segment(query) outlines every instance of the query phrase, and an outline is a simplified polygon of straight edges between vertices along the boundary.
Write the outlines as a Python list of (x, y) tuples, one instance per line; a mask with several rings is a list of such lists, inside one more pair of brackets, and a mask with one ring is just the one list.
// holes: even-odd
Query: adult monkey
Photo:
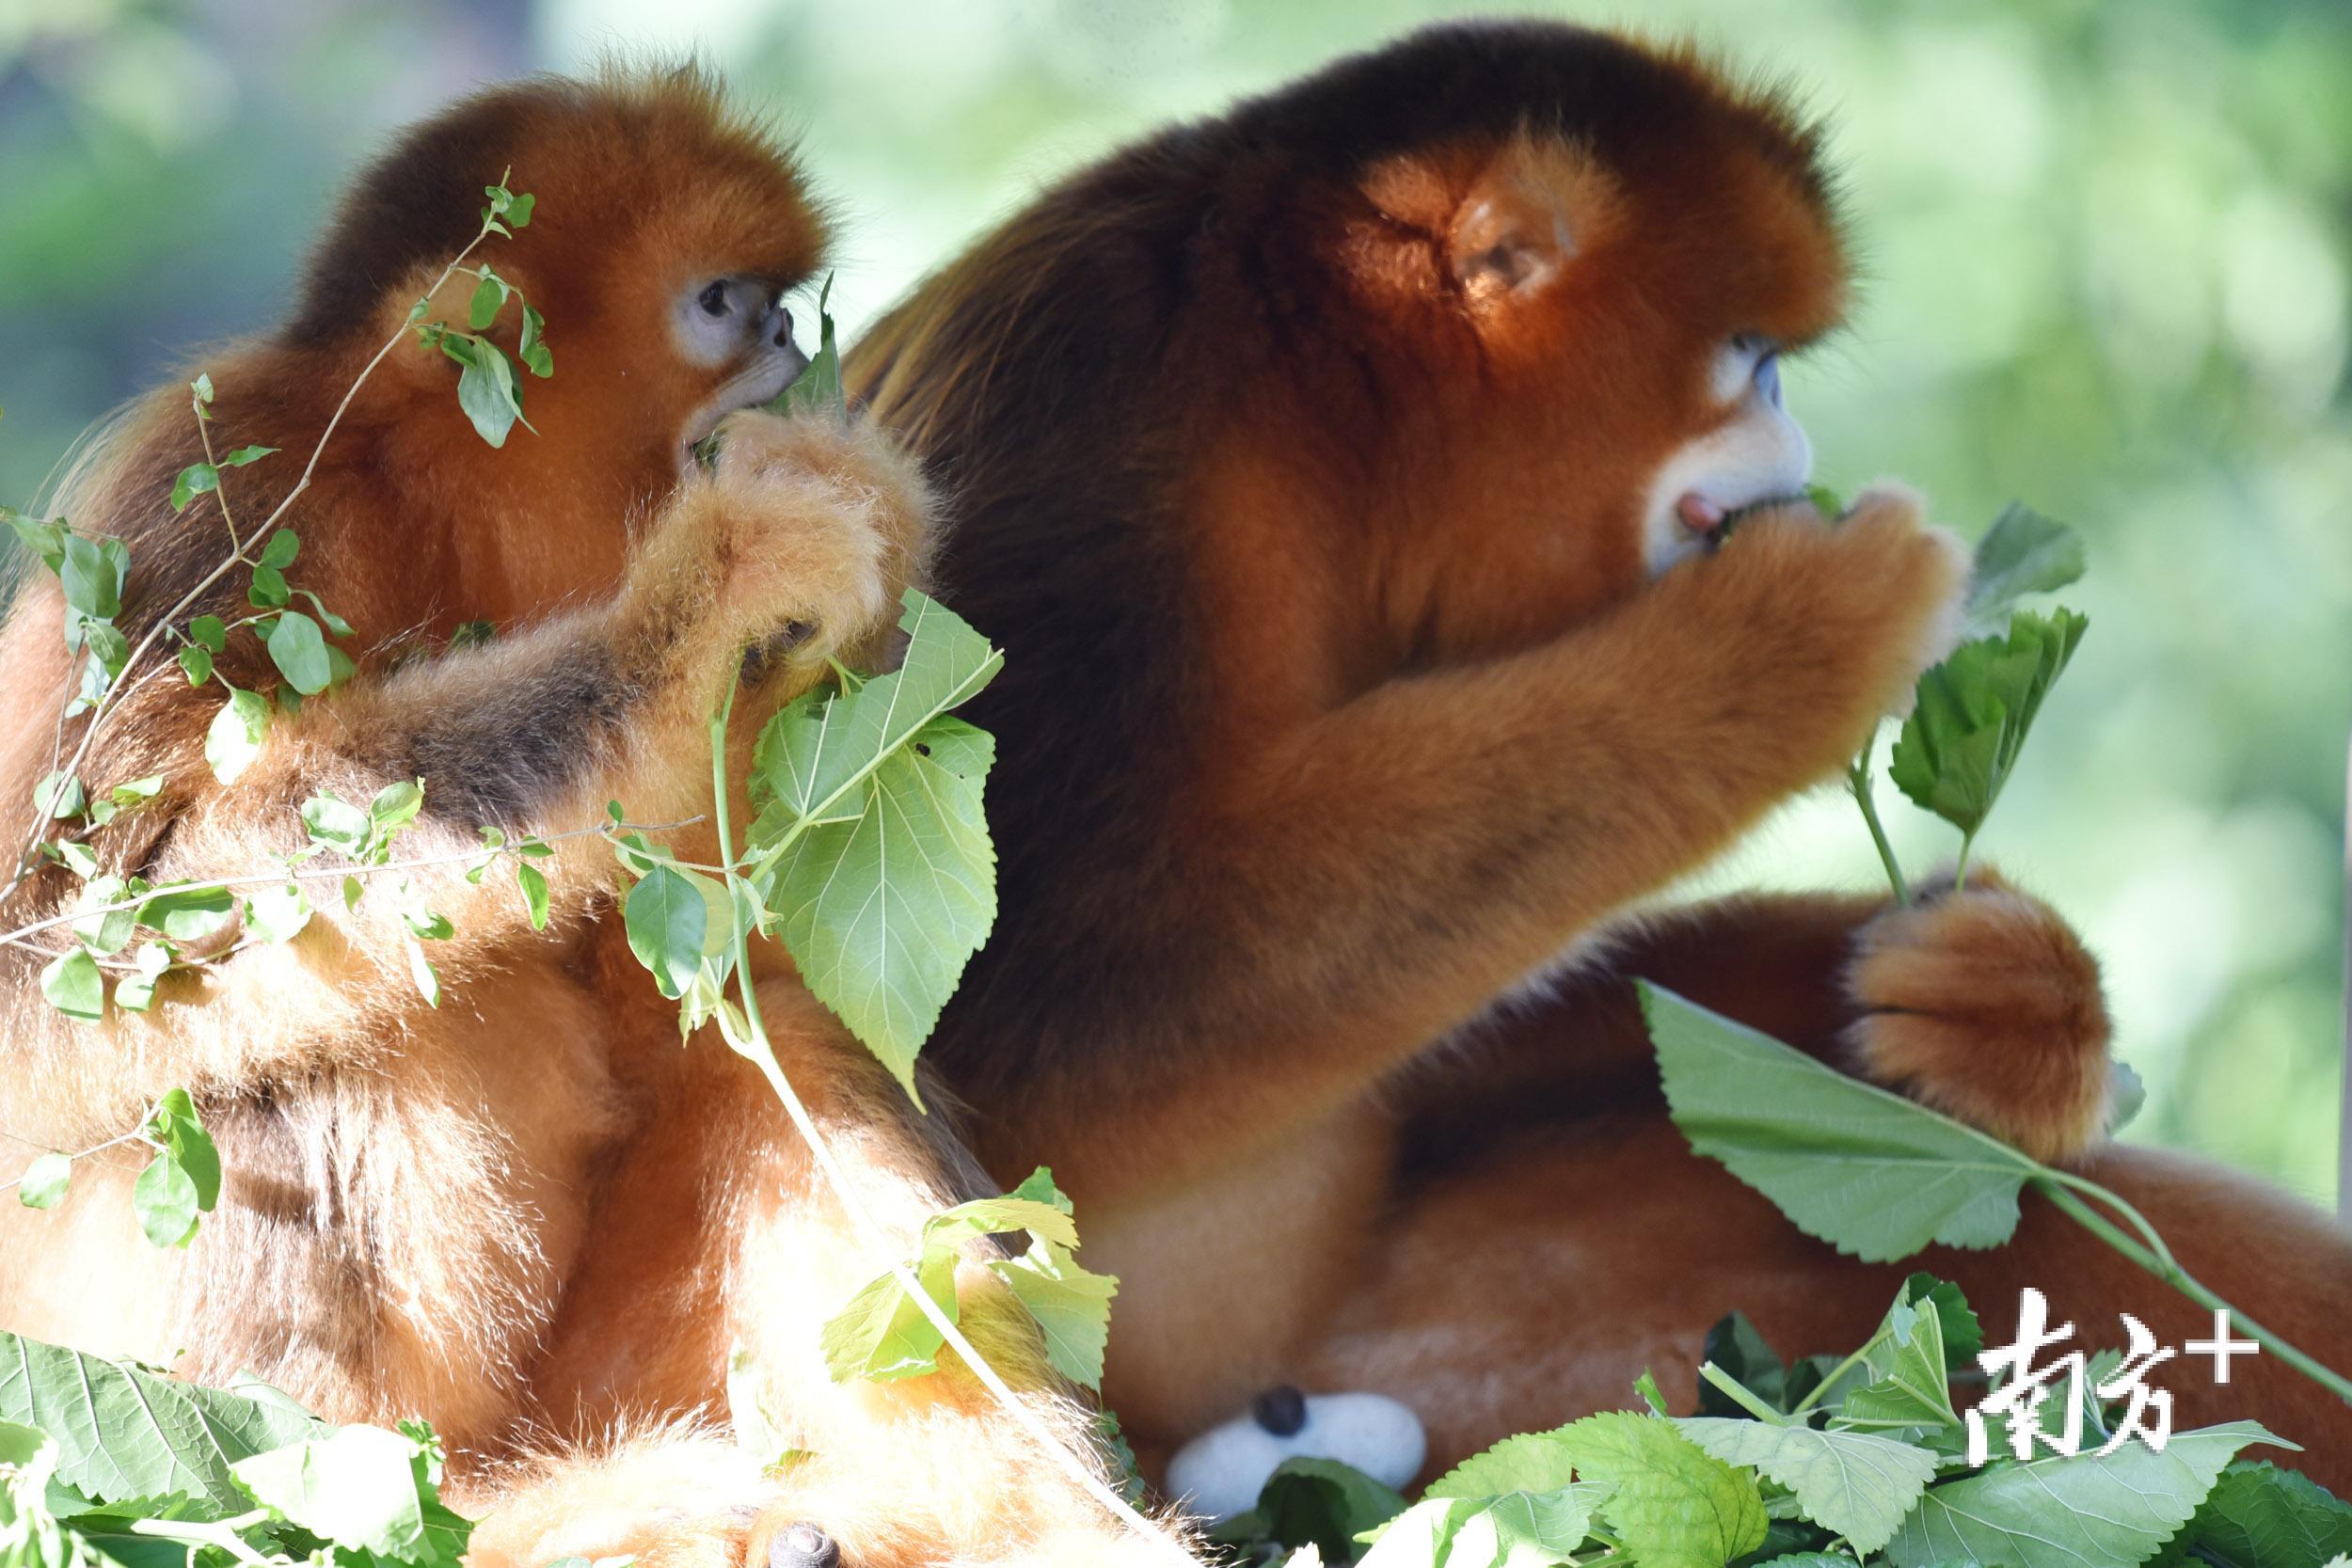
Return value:
[[(82, 835), (103, 871), (161, 880), (268, 874), (304, 839), (297, 805), (322, 789), (362, 803), (385, 784), (422, 778), (423, 807), (400, 853), (453, 862), (412, 873), (456, 934), (433, 947), (442, 997), (431, 1007), (408, 976), (397, 898), (377, 881), (353, 905), (324, 895), (308, 928), (282, 945), (210, 938), (222, 961), (164, 975), (151, 1009), (73, 1024), (42, 1000), (40, 952), (7, 950), (0, 1125), (17, 1141), (73, 1150), (120, 1132), (169, 1086), (191, 1088), (227, 1170), (218, 1208), (185, 1252), (151, 1248), (131, 1222), (130, 1172), (90, 1159), (55, 1213), (0, 1203), (0, 1326), (219, 1381), (250, 1370), (333, 1420), (432, 1419), (473, 1498), (498, 1504), (473, 1552), (492, 1565), (635, 1552), (646, 1562), (898, 1568), (952, 1560), (1089, 1564), (1145, 1557), (962, 1371), (885, 1388), (832, 1382), (818, 1327), (888, 1260), (853, 1228), (755, 1072), (710, 1039), (680, 1050), (675, 1018), (620, 943), (609, 847), (574, 835), (545, 861), (552, 919), (536, 932), (513, 888), (459, 879), (478, 826), (551, 835), (600, 822), (609, 798), (650, 822), (701, 822), (669, 839), (686, 860), (714, 857), (706, 713), (734, 681), (739, 739), (827, 666), (882, 653), (898, 589), (920, 556), (930, 502), (911, 465), (871, 427), (734, 412), (771, 400), (802, 367), (781, 297), (822, 265), (826, 228), (790, 156), (694, 71), (537, 80), (483, 93), (409, 133), (359, 177), (310, 261), (290, 321), (209, 359), (215, 450), (275, 444), (284, 452), (230, 472), (235, 505), (169, 506), (173, 476), (206, 453), (179, 384), (129, 408), (57, 499), (76, 529), (130, 545), (119, 626), (136, 643), (168, 612), (244, 617), (245, 572), (203, 581), (232, 538), (284, 499), (379, 345), (403, 339), (354, 394), (290, 518), (303, 538), (298, 578), (353, 624), (351, 682), (279, 719), (233, 786), (215, 782), (202, 737), (222, 698), (178, 676), (134, 682), (87, 748), (91, 790), (157, 772), (155, 801)], [(758, 979), (778, 1052), (874, 1210), (901, 1228), (974, 1190), (971, 1164), (770, 956)], [(545, 314), (557, 373), (530, 387), (531, 432), (488, 448), (459, 405), (456, 364), (405, 339), (410, 309), (476, 231), (484, 190), (506, 171), (537, 200), (532, 222), (483, 254)], [(0, 636), (12, 681), (0, 732), (0, 826), (24, 843), (72, 673), (54, 580), (23, 594)], [(752, 1352), (785, 1439), (809, 1455), (783, 1476), (695, 1424), (723, 1418), (730, 1343)], [(1027, 1322), (977, 1274), (965, 1282), (967, 1326), (1045, 1417), (1063, 1412)], [(77, 884), (54, 865), (18, 885), (1, 913), (12, 929), (73, 905)], [(239, 634), (215, 673), (248, 692), (277, 684), (268, 658)], [(470, 277), (432, 293), (429, 317), (464, 327)], [(497, 623), (491, 647), (438, 648), (464, 621)], [(726, 419), (716, 472), (702, 472), (691, 446)], [(642, 1433), (586, 1460), (529, 1456)]]
[[(2058, 915), (1988, 873), (1909, 913), (1853, 896), (1747, 897), (1646, 923), (1611, 920), (1724, 847), (1780, 800), (1836, 772), (1947, 640), (1965, 562), (1900, 490), (1874, 489), (1835, 528), (1798, 500), (1810, 451), (1781, 403), (1777, 360), (1838, 325), (1848, 269), (1814, 128), (1695, 56), (1568, 26), (1514, 22), (1437, 28), (1124, 150), (1063, 182), (915, 290), (850, 355), (852, 390), (918, 451), (952, 502), (940, 590), (1008, 647), (1008, 671), (973, 715), (1001, 744), (990, 808), (1004, 863), (1001, 917), (928, 1053), (977, 1111), (977, 1147), (1000, 1175), (1049, 1158), (1124, 1281), (1105, 1396), (1146, 1438), (1175, 1443), (1278, 1382), (1394, 1391), (1431, 1426), (1431, 1463), (1621, 1398), (1645, 1361), (1688, 1365), (1716, 1313), (1744, 1304), (1783, 1345), (1851, 1343), (1893, 1286), (1800, 1240), (1664, 1129), (1629, 984), (1645, 974), (2059, 1160), (2081, 1156), (2102, 1132), (2108, 1025), (2094, 964)], [(2340, 1366), (2352, 1343), (2326, 1304), (2352, 1286), (2352, 1246), (2317, 1218), (2152, 1155), (2114, 1150), (2100, 1170), (2153, 1212), (2190, 1265)], [(1941, 1260), (2000, 1323), (2020, 1272), (2089, 1325), (2121, 1306), (2176, 1329), (2185, 1307), (2123, 1264), (2087, 1259), (2042, 1216), (2004, 1254)], [(2268, 1363), (2223, 1391), (2183, 1377), (2182, 1414), (2255, 1415), (2306, 1438), (2346, 1432), (2341, 1406)], [(2233, 1234), (2258, 1221), (2295, 1260), (2273, 1270)], [(1621, 1286), (1587, 1307), (1583, 1279)]]

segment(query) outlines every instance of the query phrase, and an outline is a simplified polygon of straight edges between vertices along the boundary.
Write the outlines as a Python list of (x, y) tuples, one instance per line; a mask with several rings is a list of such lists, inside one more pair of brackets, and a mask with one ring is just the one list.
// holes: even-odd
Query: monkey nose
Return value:
[(1725, 515), (1724, 506), (1694, 491), (1686, 493), (1676, 503), (1676, 515), (1685, 527), (1701, 535), (1712, 533), (1721, 527)]
[(763, 324), (766, 334), (776, 346), (787, 348), (793, 347), (793, 323), (788, 311), (780, 307), (771, 308)]
[(774, 1538), (769, 1552), (770, 1568), (838, 1568), (840, 1554), (838, 1546), (827, 1533), (814, 1524), (801, 1522), (791, 1525)]

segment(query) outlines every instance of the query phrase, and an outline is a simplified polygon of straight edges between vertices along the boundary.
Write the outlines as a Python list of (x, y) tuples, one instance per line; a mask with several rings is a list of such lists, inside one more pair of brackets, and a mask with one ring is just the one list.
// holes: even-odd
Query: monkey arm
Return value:
[(1530, 652), (1391, 681), (1275, 737), (1220, 779), (1190, 878), (1194, 917), (1217, 937), (1216, 965), (1186, 975), (1178, 1027), (1133, 1050), (1093, 1053), (1118, 1069), (1044, 1098), (1065, 1114), (1047, 1146), (1065, 1163), (1091, 1143), (1109, 1170), (1174, 1170), (1313, 1120), (1486, 1006), (1613, 912), (1703, 862), (1789, 794), (1838, 770), (1932, 652), (1963, 564), (1948, 540), (1919, 529), (1909, 499), (1888, 494), (1835, 529), (1789, 514), (1760, 520), (1716, 557), (1683, 566), (1599, 619)]
[[(448, 916), (453, 935), (423, 946), (451, 1005), (471, 980), (509, 969), (529, 945), (560, 943), (612, 886), (612, 850), (594, 834), (559, 841), (547, 860), (552, 935), (533, 931), (508, 870), (468, 883), (464, 855), (481, 849), (480, 826), (548, 836), (596, 825), (615, 799), (640, 822), (675, 821), (709, 812), (711, 765), (704, 722), (750, 647), (791, 627), (800, 641), (763, 666), (758, 699), (778, 703), (811, 683), (828, 657), (882, 628), (926, 499), (918, 487), (882, 485), (866, 469), (874, 438), (772, 419), (744, 425), (718, 475), (690, 480), (659, 521), (613, 602), (557, 616), (495, 643), (358, 682), (271, 724), (260, 754), (232, 787), (203, 786), (170, 820), (136, 869), (151, 880), (235, 879), (266, 874), (307, 840), (299, 806), (324, 790), (361, 809), (383, 785), (421, 778), (423, 815), (394, 843), (394, 860), (440, 862), (406, 870), (413, 895), (405, 902), (394, 884), (403, 872), (362, 874), (363, 895), (346, 907), (337, 879), (310, 879), (312, 920), (291, 942), (241, 944), (223, 960), (159, 983), (155, 1006), (142, 1015), (112, 1009), (100, 1026), (68, 1024), (38, 994), (30, 954), (9, 995), (12, 1033), (62, 1062), (112, 1054), (103, 1107), (72, 1095), (11, 1116), (11, 1132), (108, 1127), (173, 1084), (239, 1085), (327, 1062), (362, 1062), (403, 1048), (384, 1021), (426, 1006), (409, 972), (407, 907)], [(707, 827), (672, 839), (686, 859), (710, 859)], [(213, 952), (236, 940), (233, 928), (208, 940)], [(735, 726), (747, 752), (756, 722)]]

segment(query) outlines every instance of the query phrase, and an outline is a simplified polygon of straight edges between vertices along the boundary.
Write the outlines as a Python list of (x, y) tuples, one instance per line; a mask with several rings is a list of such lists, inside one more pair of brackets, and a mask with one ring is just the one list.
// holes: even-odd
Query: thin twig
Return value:
[[(511, 844), (493, 848), (484, 845), (445, 854), (370, 864), (347, 863), (341, 865), (296, 869), (291, 866), (279, 871), (159, 886), (139, 896), (60, 913), (0, 934), (0, 943), (13, 942), (45, 930), (114, 912), (138, 910), (159, 897), (304, 880), (372, 876), (514, 855), (518, 850)], [(701, 815), (663, 824), (605, 823), (537, 837), (538, 842), (551, 844), (592, 835), (610, 836), (620, 832), (660, 832), (694, 825), (705, 819)]]
[[(258, 538), (270, 531), (310, 485), (325, 449), (355, 399), (373, 372), (408, 334), (414, 323), (406, 319), (372, 356), (343, 395), (311, 451), (296, 483), (250, 536)], [(191, 589), (149, 629), (125, 661), (125, 673), (135, 670), (176, 622), (245, 557), (231, 520), (232, 552)], [(119, 678), (96, 703), (65, 771), (77, 777), (103, 725), (126, 693), (125, 683)], [(18, 855), (16, 868), (0, 898), (12, 895), (35, 863), (47, 818), (41, 818)], [(475, 237), (451, 261), (422, 296), (428, 302), (491, 232), (488, 220)], [(224, 518), (229, 516), (226, 500), (216, 483), (215, 496), (221, 500)], [(209, 434), (203, 437), (209, 460)]]
[[(897, 1255), (905, 1247), (868, 1209), (782, 1069), (767, 1034), (749, 970), (748, 930), (738, 920), (733, 936), (735, 976), (753, 1049), (741, 1052), (765, 1076), (835, 1194), (859, 1227), (889, 1261), (890, 1274), (915, 1307), (1023, 1429), (1072, 1481), (1115, 1517), (1189, 1568), (1198, 1568), (1198, 1560), (1170, 1535), (1120, 1497), (1012, 1390)], [(722, 862), (732, 864), (736, 859), (731, 834), (725, 737), (736, 689), (732, 683), (710, 726), (716, 825)], [(730, 884), (740, 879), (739, 873), (726, 873)]]

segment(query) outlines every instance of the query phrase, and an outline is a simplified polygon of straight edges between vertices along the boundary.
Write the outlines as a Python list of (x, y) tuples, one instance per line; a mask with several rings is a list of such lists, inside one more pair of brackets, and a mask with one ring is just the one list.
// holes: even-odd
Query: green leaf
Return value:
[(143, 1232), (151, 1243), (163, 1248), (184, 1247), (194, 1237), (199, 1226), (199, 1208), (196, 1186), (185, 1168), (168, 1153), (157, 1153), (133, 1185), (135, 1212)]
[(1266, 1535), (1287, 1547), (1315, 1546), (1327, 1560), (1345, 1561), (1353, 1555), (1355, 1541), (1405, 1513), (1406, 1500), (1392, 1489), (1359, 1470), (1336, 1461), (1300, 1456), (1282, 1460), (1263, 1487), (1255, 1511), (1266, 1520)]
[(102, 542), (77, 534), (67, 534), (63, 541), (60, 578), (68, 605), (81, 615), (93, 619), (107, 620), (118, 614), (126, 558), (119, 542)]
[(37, 1427), (56, 1440), (58, 1449), (57, 1480), (100, 1501), (183, 1496), (206, 1502), (224, 1515), (244, 1512), (251, 1505), (230, 1467), (244, 1458), (321, 1434), (326, 1429), (280, 1392), (247, 1379), (222, 1389), (202, 1386), (65, 1348), (0, 1332), (0, 1420)]
[(293, 593), (280, 569), (262, 563), (253, 568), (246, 596), (249, 604), (260, 609), (277, 609), (289, 604)]
[(93, 956), (84, 948), (78, 946), (52, 960), (40, 973), (40, 988), (45, 998), (61, 1012), (80, 1022), (96, 1022), (103, 1014), (103, 981)]
[(1872, 1380), (1844, 1396), (1837, 1409), (1840, 1425), (1899, 1430), (1918, 1427), (1939, 1430), (1958, 1425), (1961, 1418), (1950, 1403), (1947, 1381), (1948, 1359), (1942, 1335), (1939, 1309), (1932, 1300), (1911, 1304), (1908, 1285), (1867, 1348), (1865, 1359)]
[(2044, 697), (2069, 661), (2088, 625), (2086, 618), (2061, 608), (2047, 618), (2021, 611), (2011, 618), (2008, 635), (1967, 642), (1919, 678), (1916, 704), (1893, 748), (1889, 776), (1912, 800), (1973, 837), (1998, 798)]
[(37, 520), (8, 510), (6, 515), (8, 522), (22, 543), (47, 564), (54, 573), (62, 567), (66, 528), (61, 520)]
[(289, 941), (306, 927), (312, 913), (311, 906), (299, 884), (291, 882), (281, 887), (264, 889), (251, 895), (246, 902), (247, 927), (266, 942), (280, 942)]
[(217, 461), (222, 467), (247, 466), (262, 457), (277, 452), (279, 449), (273, 447), (255, 445), (249, 445), (228, 452)]
[(1899, 1299), (1912, 1304), (1932, 1302), (1935, 1307), (1947, 1372), (1976, 1370), (1984, 1340), (1980, 1323), (1959, 1287), (1920, 1271), (1908, 1277)]
[(991, 1261), (991, 1270), (1011, 1290), (1041, 1331), (1048, 1361), (1064, 1378), (1099, 1392), (1107, 1340), (1111, 1300), (1118, 1289), (1117, 1276), (1092, 1273), (1077, 1263), (1068, 1247), (1040, 1239), (1020, 1258)]
[(167, 884), (141, 905), (137, 914), (138, 924), (161, 931), (177, 942), (199, 942), (218, 932), (235, 913), (236, 902), (231, 891), (218, 886)]
[(426, 1496), (418, 1468), (420, 1445), (401, 1433), (366, 1426), (346, 1426), (329, 1434), (239, 1460), (230, 1465), (232, 1474), (274, 1514), (335, 1544), (404, 1563), (432, 1562), (438, 1556), (426, 1528)]
[(836, 1013), (919, 1101), (913, 1070), (916, 1054), (995, 917), (995, 866), (981, 800), (993, 745), (988, 735), (945, 714), (980, 690), (1001, 667), (1001, 656), (953, 613), (910, 590), (900, 623), (911, 638), (901, 669), (828, 697), (805, 694), (770, 722), (755, 752), (751, 799), (761, 812), (748, 837), (764, 899), (810, 990)]
[(526, 304), (517, 352), (517, 356), (528, 370), (541, 378), (550, 377), (554, 372), (551, 351), (544, 341), (546, 321), (539, 311)]
[(528, 920), (533, 930), (545, 930), (549, 919), (549, 890), (547, 878), (535, 867), (518, 859), (515, 867), (516, 882), (524, 899)]
[(226, 632), (225, 623), (217, 616), (208, 614), (196, 617), (188, 624), (187, 634), (192, 641), (215, 655), (225, 649)]
[(191, 645), (179, 650), (178, 660), (192, 686), (200, 686), (211, 674), (214, 665), (214, 656), (202, 646)]
[(86, 808), (87, 799), (84, 787), (77, 778), (62, 770), (55, 770), (45, 776), (36, 787), (34, 797), (35, 809), (44, 816), (58, 819), (70, 818), (81, 815)]
[(207, 1212), (215, 1208), (222, 1176), (216, 1147), (203, 1126), (187, 1089), (175, 1087), (162, 1096), (146, 1128), (149, 1136), (158, 1142), (187, 1171), (197, 1191), (199, 1207)]
[(136, 927), (136, 908), (112, 908), (124, 902), (129, 885), (119, 877), (101, 876), (87, 882), (76, 907), (94, 911), (73, 922), (72, 930), (85, 948), (96, 957), (111, 957), (130, 942)]
[(380, 788), (371, 800), (367, 815), (373, 832), (380, 842), (389, 842), (394, 833), (414, 820), (421, 814), (424, 794), (421, 778), (396, 781)]
[(373, 836), (372, 820), (368, 813), (330, 794), (324, 793), (306, 800), (300, 807), (300, 816), (312, 841), (337, 849), (355, 858), (362, 854)]
[(1995, 635), (2006, 628), (2019, 600), (2034, 594), (2057, 591), (2079, 579), (2087, 567), (2083, 541), (2074, 530), (2020, 503), (2011, 502), (1978, 544), (1964, 610), (1971, 636)]
[[(936, 1356), (945, 1338), (891, 1274), (883, 1274), (868, 1283), (821, 1329), (820, 1341), (830, 1373), (837, 1382), (859, 1378), (886, 1382), (935, 1371)], [(955, 1278), (958, 1255), (945, 1249), (928, 1253), (914, 1271), (919, 1283), (950, 1322), (960, 1321)]]
[(24, 1207), (39, 1210), (52, 1209), (67, 1196), (72, 1177), (72, 1157), (62, 1152), (51, 1151), (39, 1156), (24, 1171), (17, 1183), (18, 1200)]
[(469, 326), (478, 332), (486, 329), (495, 322), (509, 293), (508, 286), (488, 266), (482, 268), (481, 280), (469, 302)]
[(299, 611), (289, 610), (278, 615), (265, 642), (273, 661), (291, 686), (307, 696), (326, 689), (333, 678), (326, 647), (318, 624)]
[(512, 428), (522, 417), (520, 390), (512, 366), (500, 347), (484, 340), (473, 340), (473, 352), (465, 359), (458, 388), (458, 403), (483, 439), (495, 449), (502, 447)]
[(217, 468), (210, 462), (198, 462), (183, 468), (175, 479), (170, 493), (170, 504), (175, 512), (183, 512), (198, 496), (217, 491), (219, 476)]
[(1369, 1568), (1393, 1562), (1399, 1568), (1488, 1568), (1495, 1564), (1528, 1565), (1564, 1560), (1590, 1532), (1593, 1513), (1612, 1489), (1603, 1481), (1572, 1481), (1574, 1460), (1570, 1447), (1554, 1433), (1513, 1436), (1465, 1461), (1428, 1485), (1421, 1501), (1381, 1533), (1374, 1551), (1363, 1560)]
[(675, 1001), (691, 983), (702, 961), (705, 934), (709, 927), (709, 905), (703, 893), (686, 874), (664, 864), (652, 866), (629, 892), (624, 910), (625, 930), (633, 954), (655, 976), (662, 995)]
[(1658, 1057), (1673, 1118), (1697, 1152), (1717, 1159), (1743, 1181), (1770, 1197), (1801, 1229), (1868, 1262), (1912, 1256), (1932, 1243), (1980, 1249), (2005, 1243), (2015, 1229), (2020, 1187), (2046, 1168), (1990, 1136), (1855, 1078), (1647, 982), (1636, 985)]
[(1682, 1437), (1673, 1421), (1654, 1416), (1608, 1411), (1567, 1425), (1552, 1435), (1564, 1445), (1582, 1481), (1605, 1482), (1612, 1488), (1599, 1511), (1632, 1557), (1648, 1568), (1716, 1568), (1758, 1547), (1765, 1540), (1767, 1518), (1754, 1481)]
[(1720, 1461), (1755, 1469), (1792, 1491), (1807, 1518), (1846, 1538), (1862, 1553), (1883, 1548), (1937, 1473), (1937, 1456), (1927, 1449), (1882, 1436), (1854, 1432), (1823, 1432), (1745, 1419), (1703, 1417), (1679, 1419), (1677, 1429)]
[(2193, 1545), (2200, 1562), (2229, 1568), (2304, 1568), (2352, 1553), (2352, 1505), (2337, 1498), (2301, 1474), (2270, 1464), (2239, 1460), (2222, 1473), (2189, 1525), (2159, 1560), (2167, 1564), (2190, 1561), (2186, 1550)]
[(1529, 1433), (1511, 1436), (1457, 1465), (1425, 1487), (1425, 1498), (1486, 1498), (1517, 1492), (1552, 1492), (1567, 1485), (1574, 1477), (1573, 1452), (1552, 1433)]
[(154, 982), (169, 968), (171, 960), (169, 948), (165, 943), (151, 942), (141, 944), (134, 958), (138, 967), (135, 973), (119, 976), (113, 1000), (118, 1007), (130, 1011), (145, 1011), (152, 1005)]
[(2087, 1453), (1996, 1466), (1938, 1486), (1928, 1493), (1886, 1546), (1887, 1558), (1899, 1568), (1931, 1568), (1957, 1561), (2009, 1564), (2013, 1568), (2134, 1568), (2154, 1553), (2200, 1507), (2226, 1464), (2248, 1443), (2281, 1443), (2259, 1424), (2245, 1421), (2174, 1434), (2160, 1452), (2139, 1441), (2127, 1441), (2112, 1454)]
[(207, 762), (221, 784), (232, 784), (258, 756), (270, 721), (270, 706), (258, 693), (230, 688), (228, 698), (208, 727), (204, 750)]
[(820, 290), (818, 308), (820, 346), (803, 372), (769, 407), (778, 413), (815, 412), (846, 413), (846, 399), (842, 386), (840, 358), (835, 341), (835, 324), (828, 309), (833, 275), (829, 273)]
[(412, 938), (405, 943), (412, 982), (429, 1006), (437, 1008), (440, 996), (437, 972), (426, 958), (419, 942)]
[(260, 559), (262, 564), (281, 571), (292, 564), (298, 555), (300, 545), (299, 536), (292, 530), (280, 529), (274, 531), (264, 546)]

